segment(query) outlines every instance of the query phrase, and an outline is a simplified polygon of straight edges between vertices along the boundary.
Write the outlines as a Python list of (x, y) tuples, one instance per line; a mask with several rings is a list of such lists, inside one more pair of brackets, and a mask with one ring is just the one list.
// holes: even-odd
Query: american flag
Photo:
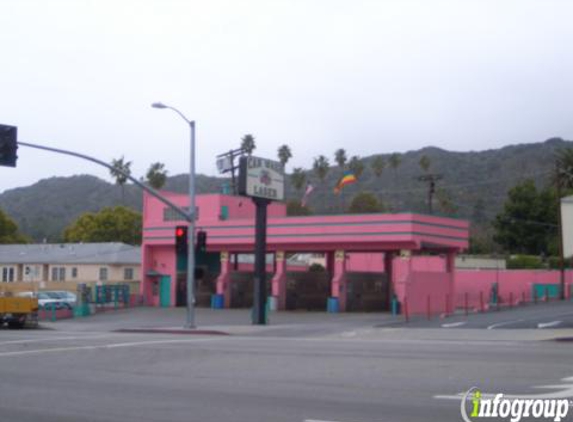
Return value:
[(314, 187), (309, 183), (308, 183), (303, 197), (301, 201), (301, 205), (305, 207), (309, 196), (314, 189)]

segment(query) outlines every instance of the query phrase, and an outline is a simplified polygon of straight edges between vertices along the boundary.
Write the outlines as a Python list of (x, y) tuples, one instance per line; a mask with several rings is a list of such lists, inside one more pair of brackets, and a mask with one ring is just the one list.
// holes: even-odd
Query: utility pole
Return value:
[(231, 173), (232, 193), (233, 195), (237, 195), (236, 170), (240, 167), (234, 163), (236, 158), (244, 155), (244, 151), (241, 147), (237, 149), (231, 150), (229, 152), (217, 155), (217, 166), (219, 173), (223, 174), (229, 172)]
[(557, 163), (556, 162), (555, 169), (556, 197), (558, 214), (558, 241), (559, 259), (560, 281), (560, 299), (565, 301), (565, 272), (564, 259), (563, 236), (562, 225), (561, 206), (562, 186), (561, 173)]
[(443, 178), (443, 174), (427, 174), (418, 177), (418, 180), (424, 182), (428, 182), (428, 212), (430, 215), (433, 214), (433, 196), (435, 192), (435, 186), (437, 181)]

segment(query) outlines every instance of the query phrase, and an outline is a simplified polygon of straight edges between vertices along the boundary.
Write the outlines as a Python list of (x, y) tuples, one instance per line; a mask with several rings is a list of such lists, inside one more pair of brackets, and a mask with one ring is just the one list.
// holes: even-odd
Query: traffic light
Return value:
[(188, 226), (176, 226), (175, 231), (175, 246), (177, 254), (187, 254), (188, 250)]
[(0, 125), (0, 166), (16, 167), (16, 163), (17, 157), (16, 152), (18, 147), (17, 142), (17, 127), (5, 125)]
[(207, 232), (201, 230), (197, 232), (197, 239), (196, 250), (202, 252), (206, 252), (207, 244)]

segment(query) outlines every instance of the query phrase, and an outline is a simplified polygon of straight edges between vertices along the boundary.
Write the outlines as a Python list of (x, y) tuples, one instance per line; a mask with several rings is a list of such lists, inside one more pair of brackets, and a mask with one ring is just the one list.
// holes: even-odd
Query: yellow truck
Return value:
[(27, 325), (32, 326), (38, 326), (38, 300), (34, 297), (26, 297), (0, 296), (0, 327), (6, 323), (11, 328), (22, 328)]

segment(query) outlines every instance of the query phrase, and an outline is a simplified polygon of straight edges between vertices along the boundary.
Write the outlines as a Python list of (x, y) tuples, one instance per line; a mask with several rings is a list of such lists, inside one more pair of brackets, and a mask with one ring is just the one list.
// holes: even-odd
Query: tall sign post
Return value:
[(255, 268), (254, 287), (253, 324), (258, 325), (263, 325), (267, 324), (266, 311), (267, 299), (266, 276), (266, 241), (267, 219), (267, 206), (273, 201), (282, 201), (284, 197), (284, 168), (282, 164), (276, 161), (250, 156), (240, 157), (239, 170), (239, 195), (251, 197), (256, 207), (255, 240)]

